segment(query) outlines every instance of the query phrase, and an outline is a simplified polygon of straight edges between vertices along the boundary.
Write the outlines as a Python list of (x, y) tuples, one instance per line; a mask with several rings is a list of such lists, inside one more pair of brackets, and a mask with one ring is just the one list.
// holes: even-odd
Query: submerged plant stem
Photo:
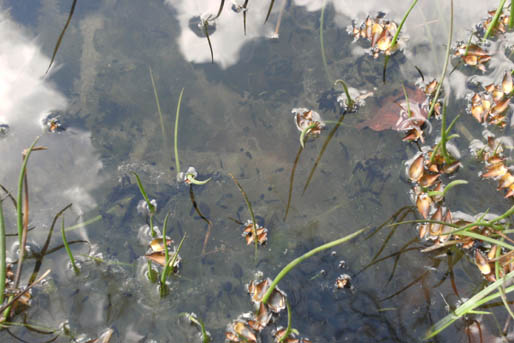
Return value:
[(164, 122), (163, 115), (161, 110), (159, 98), (152, 71), (151, 67), (149, 65), (149, 72), (153, 89), (156, 104), (160, 120), (161, 130), (162, 135), (165, 145), (166, 143), (166, 136)]
[(288, 199), (287, 203), (284, 218), (284, 222), (287, 218), (291, 203), (293, 186), (294, 182), (295, 172), (302, 150), (303, 152), (303, 148), (304, 147), (300, 146), (292, 167), (290, 178), (289, 186)]
[(326, 58), (324, 43), (324, 37), (323, 33), (324, 25), (324, 17), (326, 5), (326, 0), (323, 0), (320, 17), (320, 47), (322, 58), (323, 65), (327, 79), (330, 84), (332, 84), (331, 78), (328, 70), (328, 66)]
[(430, 109), (427, 115), (427, 118), (430, 119), (434, 111), (437, 100), (439, 96), (442, 85), (445, 78), (449, 62), (451, 48), (453, 33), (453, 19), (454, 15), (453, 4), (453, 0), (450, 0), (450, 25), (448, 34), (448, 38), (447, 47), (445, 55), (445, 59), (442, 72), (440, 78)]
[(265, 20), (265, 24), (268, 20), (270, 15), (274, 4), (274, 0), (271, 0), (270, 5), (268, 9), (267, 14)]
[(322, 251), (333, 247), (346, 242), (359, 235), (364, 232), (368, 228), (363, 228), (359, 230), (339, 239), (330, 242), (313, 249), (292, 261), (282, 269), (272, 282), (269, 288), (264, 295), (262, 299), (262, 303), (266, 304), (273, 291), (282, 278), (286, 276), (294, 267), (312, 256), (317, 253)]
[(75, 8), (77, 1), (78, 0), (73, 0), (73, 2), (66, 22), (59, 36), (53, 51), (52, 57), (48, 67), (45, 73), (45, 75), (47, 74), (51, 67), (55, 59), (58, 50), (62, 41), (64, 35), (71, 21)]
[(5, 289), (6, 271), (6, 253), (5, 226), (5, 222), (3, 212), (3, 199), (0, 198), (0, 304), (3, 304), (4, 300)]
[(190, 197), (193, 207), (199, 216), (207, 223), (208, 227), (204, 240), (202, 248), (202, 252), (201, 255), (204, 256), (206, 251), (206, 247), (210, 236), (212, 227), (213, 225), (211, 221), (206, 217), (203, 214), (200, 210), (197, 203), (195, 199), (195, 196), (193, 190), (193, 186), (191, 183), (190, 188)]
[(180, 174), (180, 164), (178, 152), (178, 126), (180, 114), (181, 103), (184, 90), (184, 88), (183, 87), (180, 93), (177, 105), (176, 114), (175, 124), (174, 129), (174, 150), (176, 169), (177, 175)]
[(255, 254), (257, 258), (258, 240), (256, 224), (257, 226), (254, 213), (250, 202), (245, 191), (244, 191), (242, 187), (238, 181), (233, 174), (229, 173), (229, 175), (233, 180), (236, 185), (240, 191), (244, 199), (251, 216), (252, 224), (252, 234), (254, 238), (255, 248)]
[(340, 126), (346, 114), (342, 114), (339, 119), (335, 126), (334, 126), (327, 136), (318, 155), (316, 160), (309, 174), (306, 182), (303, 189), (303, 193), (304, 195), (311, 181), (315, 171), (328, 145), (332, 138), (333, 137)]

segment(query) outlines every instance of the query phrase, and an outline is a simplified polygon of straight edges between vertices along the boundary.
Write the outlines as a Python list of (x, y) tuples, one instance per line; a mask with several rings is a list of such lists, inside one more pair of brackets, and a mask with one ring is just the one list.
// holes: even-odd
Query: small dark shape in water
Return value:
[(0, 124), (0, 138), (2, 138), (6, 136), (7, 136), (7, 135), (9, 131), (9, 126), (6, 124)]
[(340, 92), (335, 90), (336, 89), (332, 88), (331, 89), (323, 92), (320, 96), (317, 101), (319, 105), (319, 109), (322, 110), (329, 110), (334, 112), (338, 112), (338, 104), (337, 99), (340, 94)]
[(60, 119), (61, 117), (61, 112), (55, 111), (56, 112), (51, 112), (42, 119), (41, 122), (44, 129), (45, 130), (52, 133), (60, 132), (65, 131), (65, 128), (62, 123)]
[[(205, 22), (200, 16), (196, 16), (192, 18), (191, 18), (189, 22), (189, 28), (199, 37), (205, 37), (204, 31), (204, 27), (203, 26)], [(216, 30), (216, 26), (214, 21), (207, 20), (207, 28), (209, 35), (212, 35)]]

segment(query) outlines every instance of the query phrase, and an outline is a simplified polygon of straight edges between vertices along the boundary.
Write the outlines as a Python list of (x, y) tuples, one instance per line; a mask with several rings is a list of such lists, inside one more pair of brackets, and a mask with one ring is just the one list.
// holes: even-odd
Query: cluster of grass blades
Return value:
[[(27, 322), (27, 318), (24, 319), (23, 323), (14, 321), (15, 317), (30, 307), (30, 289), (43, 282), (51, 273), (50, 269), (40, 274), (43, 258), (50, 253), (64, 248), (67, 252), (74, 270), (77, 275), (79, 270), (69, 246), (76, 243), (85, 243), (81, 240), (68, 242), (64, 232), (64, 218), (61, 227), (63, 245), (49, 249), (52, 234), (58, 219), (72, 204), (68, 205), (56, 214), (51, 225), (45, 242), (39, 252), (35, 250), (30, 258), (35, 259), (34, 268), (28, 279), (26, 286), (21, 286), (22, 275), (26, 260), (26, 247), (29, 230), (29, 201), (28, 178), (28, 163), (30, 155), (34, 151), (47, 150), (42, 146), (37, 146), (40, 137), (37, 137), (27, 150), (23, 150), (23, 158), (18, 179), (18, 187), (16, 199), (4, 186), (0, 187), (4, 193), (0, 198), (0, 319), (0, 328), (5, 329), (16, 326), (21, 326), (42, 334), (56, 334), (54, 340), (63, 333), (56, 330), (41, 327)], [(6, 198), (10, 199), (16, 211), (17, 234), (7, 234), (3, 203)], [(17, 236), (18, 252), (18, 259), (13, 263), (7, 263), (7, 240), (8, 236)], [(9, 284), (9, 290), (5, 286)]]

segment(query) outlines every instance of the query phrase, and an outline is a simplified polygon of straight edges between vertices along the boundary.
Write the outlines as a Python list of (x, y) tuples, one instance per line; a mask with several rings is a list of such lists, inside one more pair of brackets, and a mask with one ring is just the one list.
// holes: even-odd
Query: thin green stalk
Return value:
[[(491, 33), (497, 24), (499, 18), (503, 10), (504, 5), (506, 1), (507, 0), (500, 0), (500, 3), (491, 22), (488, 27), (483, 39), (485, 41)], [(511, 7), (512, 9), (512, 5), (511, 3)], [(510, 23), (509, 21), (509, 25), (510, 27)]]
[(162, 237), (165, 255), (165, 265), (162, 272), (160, 281), (161, 283), (161, 287), (164, 287), (165, 285), (166, 278), (168, 274), (169, 264), (169, 255), (167, 239), (166, 235), (167, 227), (168, 220), (170, 213), (168, 212), (164, 220)]
[(514, 1), (511, 1), (510, 15), (509, 18), (509, 29), (512, 29), (514, 26)]
[[(514, 318), (514, 314), (508, 303), (508, 302), (505, 291), (505, 286), (503, 283), (499, 289), (501, 295), (501, 299), (504, 305), (504, 306), (511, 317), (513, 320)], [(496, 279), (497, 280), (501, 278), (500, 270), (501, 266), (500, 263), (501, 249), (496, 249), (495, 259), (494, 266), (495, 277)], [(504, 241), (504, 237), (500, 240)]]
[(288, 195), (288, 199), (287, 203), (284, 217), (284, 221), (286, 221), (290, 207), (291, 203), (293, 187), (295, 175), (296, 168), (298, 164), (301, 153), (303, 149), (300, 145), (300, 147), (294, 161), (290, 176), (289, 188)]
[(464, 180), (455, 180), (451, 182), (442, 190), (444, 191), (431, 191), (426, 194), (430, 197), (435, 196), (440, 196), (443, 198), (445, 197), (447, 192), (452, 188), (458, 185), (464, 184), (468, 184), (468, 181)]
[(286, 330), (280, 339), (279, 342), (284, 342), (286, 338), (290, 335), (293, 329), (292, 328), (292, 318), (290, 305), (286, 298), (285, 303), (286, 301), (287, 313), (287, 326)]
[(314, 249), (313, 249), (292, 261), (281, 270), (272, 282), (269, 288), (262, 298), (262, 303), (266, 304), (273, 291), (279, 282), (295, 267), (300, 263), (306, 260), (315, 254), (322, 251), (333, 247), (346, 242), (359, 235), (369, 228), (363, 228), (353, 233), (341, 238), (322, 245)]
[(233, 174), (229, 173), (229, 174), (242, 194), (246, 204), (251, 216), (252, 224), (252, 234), (254, 238), (255, 246), (255, 254), (257, 258), (258, 240), (258, 239), (256, 227), (257, 223), (256, 222), (254, 213), (250, 202), (245, 191), (244, 191), (242, 187), (238, 181)]
[(221, 0), (219, 9), (217, 15), (213, 18), (209, 20), (215, 20), (221, 15), (224, 5), (225, 0)]
[(446, 75), (447, 69), (448, 67), (451, 48), (453, 32), (453, 0), (451, 0), (450, 5), (450, 25), (449, 29), (447, 47), (445, 55), (445, 61), (443, 66), (443, 70), (441, 74), (440, 80), (437, 87), (430, 109), (427, 115), (427, 118), (430, 119), (434, 111), (441, 88), (443, 82)]
[(164, 122), (163, 115), (161, 110), (159, 98), (152, 71), (151, 67), (149, 65), (149, 72), (153, 89), (156, 104), (158, 112), (160, 119), (161, 131), (163, 139), (166, 145), (166, 138)]
[[(412, 10), (415, 6), (418, 0), (413, 0), (410, 6), (402, 19), (392, 40), (390, 44), (390, 51), (392, 51), (396, 45), (397, 43), (398, 38), (402, 28), (407, 18)], [(390, 56), (391, 55), (386, 55), (385, 58), (384, 62), (383, 75), (383, 81), (385, 84), (386, 76), (386, 72), (387, 66)]]
[(75, 262), (75, 260), (72, 253), (67, 241), (65, 232), (64, 221), (64, 216), (62, 219), (61, 231), (63, 243), (66, 251), (68, 255), (74, 271), (77, 274), (81, 273)]
[(25, 155), (20, 172), (18, 180), (17, 203), (17, 219), (18, 237), (20, 248), (20, 250), (22, 245), (23, 223), (23, 212), (22, 208), (23, 204), (22, 200), (23, 188), (23, 183), (25, 176), (28, 160), (31, 153), (38, 141), (39, 141), (40, 137), (36, 137), (36, 138), (26, 152)]
[(328, 69), (328, 66), (326, 58), (324, 43), (323, 28), (324, 30), (324, 16), (326, 5), (326, 0), (323, 0), (320, 17), (320, 46), (322, 58), (323, 65), (326, 75), (327, 79), (329, 83), (332, 83)]
[(151, 235), (154, 239), (156, 237), (156, 233), (154, 229), (153, 222), (153, 217), (155, 213), (156, 209), (154, 205), (151, 202), (145, 190), (137, 173), (133, 172), (134, 176), (135, 174), (137, 184), (140, 191), (148, 207), (149, 211), (149, 219), (150, 225)]
[(3, 212), (3, 200), (5, 199), (0, 199), (0, 304), (3, 304), (4, 300), (5, 287), (6, 273), (6, 253), (5, 226), (5, 222)]
[(300, 135), (300, 144), (303, 149), (304, 147), (305, 135), (312, 130), (312, 129), (317, 127), (319, 123), (317, 122), (315, 122), (313, 123), (304, 129), (302, 131)]
[(177, 175), (180, 174), (180, 165), (178, 151), (178, 126), (180, 114), (180, 110), (182, 98), (184, 90), (184, 88), (182, 88), (179, 97), (176, 111), (176, 115), (174, 131), (174, 149), (175, 159), (176, 169)]

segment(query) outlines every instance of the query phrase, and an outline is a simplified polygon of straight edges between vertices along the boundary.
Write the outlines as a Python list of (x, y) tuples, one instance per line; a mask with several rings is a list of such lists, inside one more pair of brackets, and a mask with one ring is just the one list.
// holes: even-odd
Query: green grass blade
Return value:
[(203, 31), (207, 39), (210, 51), (211, 57), (211, 63), (214, 63), (213, 54), (213, 50), (212, 45), (208, 31), (208, 20), (205, 20), (202, 26), (203, 27)]
[(52, 57), (48, 67), (45, 73), (45, 75), (47, 74), (51, 67), (55, 59), (58, 50), (62, 41), (64, 35), (71, 21), (71, 19), (73, 15), (77, 1), (78, 0), (73, 0), (73, 1), (66, 23), (59, 36), (53, 51)]
[[(485, 41), (491, 33), (497, 24), (499, 18), (503, 10), (506, 0), (500, 0), (500, 3), (496, 11), (494, 16), (489, 25), (483, 39)], [(512, 3), (511, 6), (512, 8)], [(510, 21), (509, 24), (510, 26)]]
[(28, 160), (32, 151), (37, 143), (41, 137), (37, 137), (26, 151), (25, 155), (20, 172), (18, 180), (17, 203), (17, 221), (18, 237), (20, 248), (22, 245), (23, 223), (23, 212), (22, 208), (23, 204), (22, 200), (23, 188), (23, 183), (25, 176)]
[(177, 175), (180, 174), (180, 165), (178, 151), (178, 126), (180, 114), (181, 103), (184, 90), (184, 88), (183, 87), (180, 93), (177, 105), (176, 114), (175, 124), (174, 129), (174, 151), (175, 157), (176, 171)]
[(65, 232), (64, 222), (64, 218), (63, 216), (62, 221), (61, 230), (62, 238), (64, 246), (69, 258), (72, 265), (73, 269), (76, 274), (78, 274), (80, 273), (79, 269), (76, 264), (72, 253), (67, 240)]
[(137, 173), (133, 172), (133, 174), (136, 178), (136, 181), (139, 189), (149, 209), (151, 216), (155, 211), (155, 207), (151, 202), (148, 196), (140, 179), (140, 178)]
[(158, 112), (160, 119), (161, 131), (163, 139), (166, 145), (166, 138), (164, 122), (163, 115), (161, 110), (160, 103), (157, 90), (154, 79), (153, 74), (151, 67), (149, 67), (149, 72), (153, 89), (156, 104)]
[[(491, 284), (476, 294), (460, 306), (453, 312), (449, 314), (440, 320), (430, 328), (424, 338), (426, 340), (430, 339), (438, 334), (457, 320), (479, 306), (495, 298), (501, 296), (499, 292), (492, 295), (489, 295), (514, 277), (514, 272), (510, 272), (509, 274)], [(511, 286), (504, 290), (508, 293), (514, 290), (514, 286)]]
[[(418, 0), (413, 0), (410, 6), (405, 14), (402, 19), (392, 40), (390, 44), (390, 50), (392, 51), (396, 45), (400, 33), (407, 18), (412, 10), (415, 6)], [(386, 70), (390, 55), (386, 55), (385, 58), (384, 62), (383, 75), (383, 81), (385, 84), (386, 78)]]
[(166, 278), (168, 274), (169, 266), (168, 261), (169, 263), (169, 254), (167, 240), (166, 236), (167, 226), (168, 220), (170, 213), (168, 212), (164, 220), (163, 227), (163, 231), (162, 236), (165, 255), (165, 262), (166, 262), (162, 272), (160, 281), (161, 283), (161, 287), (165, 287), (165, 284)]

